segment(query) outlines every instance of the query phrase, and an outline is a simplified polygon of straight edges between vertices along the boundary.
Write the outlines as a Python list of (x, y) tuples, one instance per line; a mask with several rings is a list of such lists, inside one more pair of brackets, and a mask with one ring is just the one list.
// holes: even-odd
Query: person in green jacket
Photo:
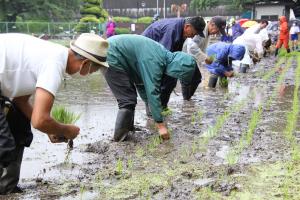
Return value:
[(110, 65), (105, 74), (105, 78), (108, 84), (117, 100), (119, 109), (117, 116), (114, 133), (114, 141), (122, 141), (127, 137), (128, 133), (134, 129), (134, 112), (137, 101), (137, 91), (144, 102), (149, 104), (157, 128), (160, 135), (163, 139), (169, 139), (169, 133), (165, 123), (163, 122), (162, 109), (160, 98), (161, 93), (160, 88), (163, 77), (166, 75), (182, 80), (184, 82), (190, 82), (196, 67), (197, 67), (196, 62), (192, 56), (182, 52), (170, 52), (160, 44), (146, 37), (138, 35), (119, 35), (108, 38), (109, 46), (107, 57), (107, 63)]

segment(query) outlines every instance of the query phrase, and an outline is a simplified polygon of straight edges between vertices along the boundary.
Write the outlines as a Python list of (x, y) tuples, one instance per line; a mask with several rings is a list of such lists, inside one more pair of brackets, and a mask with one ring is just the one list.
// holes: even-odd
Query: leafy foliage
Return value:
[(18, 18), (24, 21), (30, 20), (49, 21), (69, 21), (76, 18), (76, 15), (79, 11), (80, 0), (29, 0), (31, 1), (23, 0), (0, 0), (0, 20), (3, 21), (15, 22)]
[[(102, 8), (102, 6), (103, 0), (82, 0), (82, 5), (80, 9), (80, 14), (82, 15), (82, 19), (81, 17), (80, 22), (86, 22), (101, 23), (105, 22), (108, 16), (108, 15), (107, 11)], [(83, 24), (79, 24), (75, 29), (80, 32), (89, 32), (89, 27), (88, 26)]]
[(116, 28), (115, 30), (117, 35), (122, 34), (127, 34), (131, 33), (131, 30), (128, 28)]
[(151, 24), (153, 19), (151, 18), (153, 17), (140, 17), (142, 18), (138, 18), (138, 23)]
[(113, 17), (113, 19), (115, 22), (119, 22), (130, 23), (134, 21), (130, 18), (128, 17), (127, 17)]

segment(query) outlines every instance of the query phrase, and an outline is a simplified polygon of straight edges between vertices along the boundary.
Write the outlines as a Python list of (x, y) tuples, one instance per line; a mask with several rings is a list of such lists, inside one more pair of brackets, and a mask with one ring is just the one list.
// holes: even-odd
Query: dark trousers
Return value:
[(15, 150), (15, 154), (16, 158), (14, 161), (9, 162), (9, 163), (6, 167), (2, 167), (0, 170), (2, 171), (2, 174), (0, 178), (0, 194), (6, 194), (12, 192), (17, 185), (19, 181), (21, 165), (23, 156), (24, 146), (17, 146)]
[[(170, 97), (170, 96), (172, 92), (175, 88), (177, 83), (177, 79), (169, 76), (167, 75), (166, 74), (163, 78), (161, 86), (161, 101), (163, 108), (166, 108), (168, 104)], [(183, 98), (186, 100), (188, 100), (192, 97), (198, 86), (201, 82), (202, 77), (198, 67), (196, 67), (196, 68), (191, 81), (190, 83), (185, 83), (181, 81)]]
[(16, 106), (11, 107), (8, 112), (6, 116), (4, 112), (3, 113), (5, 102), (4, 97), (1, 97), (0, 120), (0, 194), (4, 194), (12, 192), (17, 185), (19, 180), (21, 166), (23, 154), (24, 146), (30, 146), (33, 136), (31, 130), (30, 120), (27, 119), (22, 112), (18, 110)]
[(136, 88), (133, 82), (131, 82), (129, 76), (126, 72), (118, 70), (112, 68), (108, 68), (106, 74), (105, 73), (105, 78), (112, 92), (117, 100), (119, 109), (124, 108), (132, 110), (135, 110), (135, 107), (137, 103), (137, 95)]

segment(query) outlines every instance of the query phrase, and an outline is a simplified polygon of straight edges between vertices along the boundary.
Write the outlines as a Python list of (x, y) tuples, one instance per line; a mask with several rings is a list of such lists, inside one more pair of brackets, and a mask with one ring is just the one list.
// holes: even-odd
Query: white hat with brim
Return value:
[(83, 33), (75, 40), (70, 42), (70, 48), (77, 53), (82, 56), (100, 65), (105, 67), (109, 67), (108, 63), (106, 61), (108, 46), (108, 41), (99, 36), (95, 34), (89, 33)]

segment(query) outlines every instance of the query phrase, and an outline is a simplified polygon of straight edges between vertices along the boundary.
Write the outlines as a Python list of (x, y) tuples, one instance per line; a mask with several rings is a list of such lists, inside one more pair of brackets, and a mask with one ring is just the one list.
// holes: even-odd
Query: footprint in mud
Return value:
[(219, 183), (216, 183), (212, 185), (212, 189), (213, 191), (222, 193), (225, 196), (229, 196), (232, 191), (237, 191), (241, 189), (241, 186), (238, 184), (234, 182), (223, 182)]

